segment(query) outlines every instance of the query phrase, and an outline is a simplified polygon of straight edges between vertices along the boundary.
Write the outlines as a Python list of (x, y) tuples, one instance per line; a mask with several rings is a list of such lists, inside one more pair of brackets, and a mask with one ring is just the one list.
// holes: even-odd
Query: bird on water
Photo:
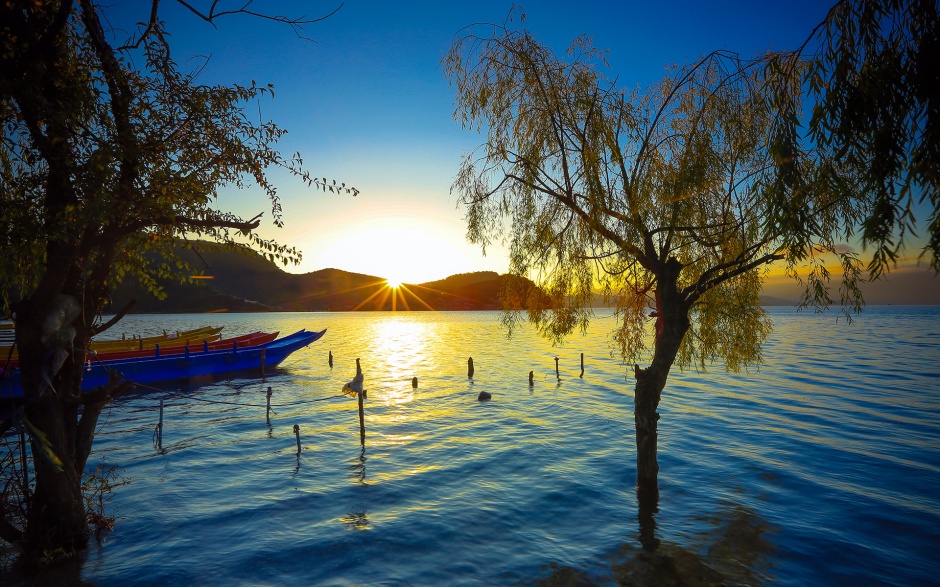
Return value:
[(363, 389), (363, 379), (364, 379), (360, 364), (360, 359), (356, 358), (356, 363), (357, 372), (355, 378), (344, 385), (341, 392), (352, 397), (357, 397), (360, 392), (365, 399), (367, 396), (367, 391)]

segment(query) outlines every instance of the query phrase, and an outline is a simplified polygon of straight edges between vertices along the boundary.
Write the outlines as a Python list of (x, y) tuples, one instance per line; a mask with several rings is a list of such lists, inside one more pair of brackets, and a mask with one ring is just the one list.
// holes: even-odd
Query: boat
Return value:
[[(182, 346), (172, 346), (165, 347), (158, 344), (151, 349), (139, 350), (99, 351), (91, 350), (87, 351), (85, 357), (86, 361), (103, 361), (138, 358), (153, 358), (177, 354), (183, 354), (188, 347), (191, 351), (208, 350), (220, 350), (245, 348), (262, 344), (275, 340), (279, 332), (267, 333), (258, 331), (242, 336), (216, 340), (212, 342), (206, 339), (199, 341), (191, 341), (187, 339)], [(18, 359), (11, 359), (8, 367), (13, 368), (18, 366)], [(191, 342), (195, 344), (187, 344)]]
[(86, 358), (90, 360), (114, 360), (136, 358), (153, 358), (176, 354), (183, 354), (188, 346), (191, 352), (214, 350), (240, 349), (263, 344), (271, 342), (277, 338), (279, 332), (268, 333), (257, 331), (249, 334), (225, 339), (211, 340), (207, 339), (197, 340), (185, 340), (182, 345), (170, 344), (156, 344), (153, 348), (141, 350), (113, 351), (97, 351), (93, 350), (86, 354)]
[[(106, 384), (112, 372), (120, 373), (127, 379), (137, 384), (146, 384), (252, 371), (259, 373), (280, 363), (292, 353), (320, 339), (327, 331), (311, 332), (303, 329), (290, 335), (256, 346), (218, 350), (186, 350), (181, 354), (157, 357), (121, 359), (89, 362), (84, 374), (81, 388), (84, 393), (98, 386)], [(0, 400), (15, 400), (23, 398), (19, 369), (12, 369), (7, 377), (0, 377)]]
[(214, 341), (221, 338), (222, 327), (211, 327), (207, 326), (187, 331), (179, 331), (151, 337), (142, 337), (127, 339), (91, 340), (90, 349), (98, 351), (125, 350), (143, 350), (152, 349), (158, 344), (165, 347), (174, 346), (184, 346), (189, 342), (200, 342), (204, 340)]
[[(154, 349), (158, 344), (162, 347), (182, 347), (188, 344), (195, 344), (204, 341), (213, 342), (221, 339), (222, 327), (203, 327), (193, 330), (171, 333), (150, 337), (136, 337), (129, 339), (91, 340), (89, 349), (101, 352)], [(18, 358), (18, 349), (13, 348), (11, 353), (11, 345), (0, 345), (0, 354), (4, 359), (8, 356), (12, 359)]]

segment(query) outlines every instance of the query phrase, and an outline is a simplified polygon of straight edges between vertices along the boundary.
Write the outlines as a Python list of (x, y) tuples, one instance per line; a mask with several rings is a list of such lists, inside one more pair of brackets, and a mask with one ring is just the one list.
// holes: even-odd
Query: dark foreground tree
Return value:
[[(269, 122), (259, 122), (255, 101), (272, 91), (266, 86), (215, 86), (199, 84), (195, 74), (181, 72), (172, 59), (158, 0), (153, 0), (133, 37), (120, 46), (105, 26), (104, 9), (92, 0), (38, 2), (5, 2), (0, 7), (0, 206), (0, 288), (3, 313), (16, 315), (15, 337), (25, 401), (16, 416), (30, 436), (35, 469), (35, 490), (28, 503), (25, 528), (0, 520), (0, 538), (22, 547), (28, 559), (73, 553), (85, 545), (88, 534), (80, 482), (90, 451), (99, 414), (110, 399), (129, 385), (118, 377), (92, 393), (80, 394), (82, 367), (90, 338), (111, 326), (128, 308), (119, 309), (116, 318), (104, 324), (101, 317), (113, 286), (130, 272), (153, 287), (155, 273), (172, 274), (179, 268), (170, 260), (153, 270), (145, 258), (146, 251), (168, 253), (177, 238), (195, 236), (255, 248), (285, 263), (299, 260), (299, 252), (256, 236), (260, 216), (247, 220), (214, 208), (218, 188), (257, 186), (269, 196), (275, 226), (281, 224), (279, 199), (265, 172), (271, 166), (287, 170), (313, 186), (355, 194), (354, 190), (310, 178), (301, 168), (299, 157), (284, 158), (275, 147), (284, 130)], [(189, 3), (179, 2), (210, 22), (225, 12), (215, 1), (204, 14)], [(297, 27), (311, 21), (259, 15)], [(233, 12), (246, 12), (242, 2)]]
[[(625, 92), (600, 72), (604, 57), (585, 37), (575, 40), (564, 59), (536, 41), (529, 32), (512, 24), (513, 14), (505, 26), (466, 29), (457, 39), (442, 63), (457, 92), (456, 120), (486, 134), (486, 142), (465, 158), (453, 185), (465, 207), (469, 239), (485, 247), (498, 238), (509, 241), (511, 273), (535, 277), (547, 295), (528, 293), (528, 315), (542, 334), (557, 342), (577, 328), (587, 328), (593, 289), (600, 283), (616, 308), (617, 327), (612, 338), (624, 360), (634, 364), (638, 494), (642, 518), (650, 517), (658, 499), (658, 405), (671, 367), (701, 367), (718, 360), (731, 371), (762, 363), (761, 347), (772, 327), (757, 299), (769, 264), (779, 261), (798, 280), (796, 268), (809, 267), (802, 304), (826, 308), (833, 300), (827, 263), (836, 259), (841, 266), (838, 302), (857, 311), (863, 302), (858, 283), (864, 272), (863, 260), (844, 244), (863, 225), (862, 240), (883, 252), (904, 241), (896, 221), (913, 222), (911, 206), (900, 219), (884, 213), (884, 197), (859, 170), (864, 164), (845, 164), (844, 139), (807, 135), (801, 119), (807, 86), (827, 67), (798, 53), (770, 54), (747, 60), (719, 51), (673, 73), (643, 94)], [(909, 126), (902, 139), (909, 145), (920, 140), (922, 105), (910, 104)], [(869, 268), (875, 277), (893, 257), (877, 253)], [(934, 204), (932, 235), (937, 235), (935, 158), (930, 196)], [(853, 151), (870, 164), (872, 154), (863, 142)], [(888, 173), (895, 181), (907, 174), (908, 161)], [(507, 311), (504, 318), (511, 328), (521, 315)], [(836, 99), (833, 85), (824, 99)], [(648, 532), (643, 543), (656, 544)], [(918, 59), (916, 51), (900, 59)], [(930, 262), (937, 267), (935, 247)]]

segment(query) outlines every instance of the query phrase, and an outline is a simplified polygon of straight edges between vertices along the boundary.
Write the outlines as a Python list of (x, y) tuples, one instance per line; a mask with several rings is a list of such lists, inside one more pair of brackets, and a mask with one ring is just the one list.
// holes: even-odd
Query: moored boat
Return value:
[[(193, 345), (204, 341), (213, 342), (221, 339), (222, 327), (206, 327), (185, 331), (179, 331), (151, 337), (136, 337), (128, 339), (124, 338), (120, 339), (92, 340), (89, 349), (100, 352), (139, 350), (153, 350), (158, 343), (162, 348), (182, 347), (188, 344)], [(0, 357), (14, 359), (18, 358), (18, 349), (11, 348), (11, 343), (6, 345), (0, 345)]]
[[(151, 349), (139, 350), (99, 351), (91, 350), (86, 353), (86, 361), (106, 361), (124, 359), (132, 359), (153, 358), (184, 353), (188, 347), (193, 353), (202, 350), (220, 350), (245, 348), (262, 344), (275, 340), (279, 332), (268, 333), (262, 332), (254, 332), (242, 336), (216, 340), (211, 342), (206, 339), (199, 341), (186, 339), (182, 345), (178, 346), (171, 345), (165, 346), (158, 344)], [(18, 367), (18, 359), (10, 359), (8, 367), (13, 368)], [(7, 364), (0, 361), (0, 367)]]
[[(159, 357), (122, 359), (91, 362), (83, 377), (82, 390), (87, 391), (106, 383), (111, 372), (115, 371), (135, 383), (142, 384), (251, 371), (257, 372), (278, 365), (292, 353), (311, 344), (323, 336), (326, 331), (314, 332), (301, 330), (290, 335), (262, 344), (245, 348), (214, 350), (185, 351), (181, 354)], [(13, 369), (5, 376), (0, 377), (0, 399), (5, 400), (23, 399), (19, 369)]]

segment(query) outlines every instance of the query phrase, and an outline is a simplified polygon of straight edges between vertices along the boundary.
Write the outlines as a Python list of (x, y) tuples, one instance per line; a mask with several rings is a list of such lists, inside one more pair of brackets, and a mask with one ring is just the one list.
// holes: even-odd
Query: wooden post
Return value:
[(363, 404), (364, 400), (364, 393), (359, 391), (358, 396), (358, 408), (360, 428), (360, 438), (362, 446), (364, 446), (365, 440), (364, 413), (364, 408)]
[(330, 368), (333, 368), (333, 356), (331, 351), (329, 351), (328, 362)]
[(474, 374), (474, 369), (473, 360), (471, 356), (468, 361), (468, 378), (472, 378)]
[(160, 347), (159, 343), (156, 343), (155, 346), (155, 351), (154, 356), (155, 358), (159, 358), (160, 356)]
[(584, 373), (584, 355), (583, 351), (580, 355), (581, 366), (581, 370), (580, 377), (583, 377)]
[(260, 364), (260, 369), (261, 375), (263, 378), (265, 369), (266, 349), (264, 348), (261, 349)]
[(556, 356), (554, 360), (555, 360), (556, 366), (556, 376), (559, 380), (560, 379), (559, 366), (559, 357)]
[(161, 398), (159, 406), (159, 421), (158, 421), (156, 434), (158, 447), (162, 446), (162, 432), (163, 426), (164, 404), (164, 400)]
[(297, 447), (297, 454), (299, 455), (302, 451), (301, 447), (300, 434), (300, 429), (299, 425), (295, 424), (293, 427), (294, 432), (295, 432)]
[(533, 378), (533, 371), (530, 371), (528, 376), (529, 380), (529, 385), (530, 387), (534, 385)]
[(266, 420), (270, 425), (269, 416), (270, 412), (272, 411), (270, 406), (272, 394), (272, 389), (269, 385), (266, 392), (267, 399), (266, 414)]
[(209, 349), (208, 347), (208, 343), (206, 339), (204, 339), (203, 342), (203, 352), (204, 352), (208, 353)]
[(412, 386), (413, 388), (417, 388), (418, 386), (418, 379), (417, 377), (413, 377), (412, 382)]

